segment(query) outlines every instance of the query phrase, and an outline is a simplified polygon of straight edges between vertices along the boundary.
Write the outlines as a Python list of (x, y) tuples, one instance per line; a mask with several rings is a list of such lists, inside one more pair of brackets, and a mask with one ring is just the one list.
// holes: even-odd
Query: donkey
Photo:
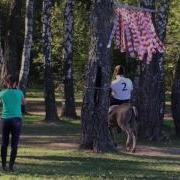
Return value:
[(137, 137), (137, 118), (138, 114), (137, 113), (137, 109), (129, 103), (123, 103), (125, 104), (118, 105), (114, 105), (110, 107), (108, 117), (108, 125), (114, 144), (117, 145), (115, 139), (115, 130), (119, 129), (119, 128), (124, 132), (126, 133), (127, 137), (126, 146), (126, 150), (131, 152), (135, 152)]

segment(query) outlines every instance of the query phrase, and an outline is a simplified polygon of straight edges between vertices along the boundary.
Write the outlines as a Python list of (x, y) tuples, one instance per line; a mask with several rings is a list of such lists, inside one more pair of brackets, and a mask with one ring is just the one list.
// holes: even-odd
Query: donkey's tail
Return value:
[(134, 106), (132, 106), (132, 109), (135, 116), (137, 119), (138, 113), (137, 108)]

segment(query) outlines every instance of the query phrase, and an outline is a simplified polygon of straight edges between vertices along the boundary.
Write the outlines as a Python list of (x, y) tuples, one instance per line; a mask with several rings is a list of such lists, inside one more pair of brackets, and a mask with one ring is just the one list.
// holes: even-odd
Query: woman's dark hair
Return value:
[(113, 76), (116, 77), (118, 75), (124, 75), (125, 74), (125, 70), (123, 66), (121, 65), (117, 65), (114, 70)]
[(12, 87), (15, 83), (19, 82), (18, 81), (16, 76), (8, 75), (7, 75), (4, 80), (6, 84), (8, 84)]

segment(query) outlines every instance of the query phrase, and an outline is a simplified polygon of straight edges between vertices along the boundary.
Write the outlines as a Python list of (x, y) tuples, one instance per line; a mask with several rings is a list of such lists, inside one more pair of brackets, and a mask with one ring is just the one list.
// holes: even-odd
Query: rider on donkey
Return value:
[(115, 80), (112, 81), (111, 86), (111, 93), (110, 106), (115, 105), (120, 105), (124, 103), (129, 103), (131, 98), (131, 94), (133, 89), (133, 85), (131, 80), (130, 79), (125, 77), (125, 71), (123, 66), (119, 65), (115, 67), (114, 74)]
[(114, 134), (116, 129), (117, 132), (121, 132), (121, 129), (127, 135), (126, 148), (126, 150), (131, 152), (135, 152), (136, 147), (137, 135), (137, 125), (136, 121), (137, 117), (137, 111), (135, 107), (130, 103), (131, 99), (131, 94), (133, 89), (133, 85), (131, 80), (128, 78), (124, 77), (125, 72), (124, 72), (124, 67), (119, 65), (115, 67), (114, 74), (115, 80), (112, 81), (111, 86), (111, 95), (110, 106), (108, 116), (108, 126), (115, 146), (118, 146), (117, 145)]

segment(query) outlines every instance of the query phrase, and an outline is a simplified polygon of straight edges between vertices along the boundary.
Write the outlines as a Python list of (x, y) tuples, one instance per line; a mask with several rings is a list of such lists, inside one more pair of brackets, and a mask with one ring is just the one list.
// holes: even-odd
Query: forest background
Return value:
[[(79, 93), (83, 91), (83, 87), (85, 76), (85, 71), (88, 58), (88, 53), (90, 40), (89, 25), (90, 2), (83, 0), (78, 0), (75, 2), (74, 21), (74, 28), (73, 51), (73, 64), (75, 92), (79, 94)], [(165, 71), (165, 82), (166, 92), (171, 90), (175, 68), (178, 59), (180, 48), (179, 50), (180, 40), (180, 25), (179, 21), (180, 17), (180, 11), (179, 4), (178, 0), (172, 0), (170, 7), (170, 12), (168, 22), (166, 42)], [(52, 32), (53, 36), (52, 41), (52, 59), (55, 84), (58, 91), (59, 87), (63, 84), (63, 49), (64, 27), (64, 18), (65, 0), (54, 0), (54, 5), (52, 11)], [(39, 1), (35, 1), (34, 16), (33, 46), (31, 52), (31, 63), (29, 80), (28, 87), (31, 88), (43, 88), (44, 77), (43, 70), (43, 65), (42, 34), (42, 22), (41, 18), (42, 12), (42, 0), (37, 0)], [(113, 64), (112, 68), (117, 64), (124, 64), (127, 70), (128, 77), (133, 78), (135, 71), (134, 64), (137, 63), (136, 61), (128, 60), (125, 54), (120, 53), (119, 50), (114, 47), (113, 50)], [(16, 25), (20, 26), (21, 31), (14, 36), (18, 36), (18, 45), (19, 49), (17, 53), (19, 58), (19, 69), (20, 69), (23, 45), (24, 37), (24, 32), (25, 0), (24, 2), (21, 17), (22, 15), (21, 22)], [(1, 26), (1, 33), (2, 41), (3, 43), (3, 38), (6, 31), (6, 22), (8, 19), (9, 6), (10, 0), (2, 0), (0, 3), (0, 9), (3, 20)], [(137, 0), (124, 0), (123, 3), (127, 3), (133, 5), (138, 6)]]

